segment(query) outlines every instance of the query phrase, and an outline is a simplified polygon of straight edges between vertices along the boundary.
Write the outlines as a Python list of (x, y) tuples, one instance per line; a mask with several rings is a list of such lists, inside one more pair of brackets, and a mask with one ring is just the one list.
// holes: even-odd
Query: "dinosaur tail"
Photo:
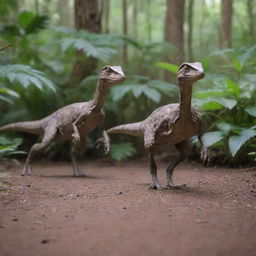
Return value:
[(41, 133), (43, 129), (41, 125), (42, 123), (41, 119), (36, 121), (21, 122), (13, 123), (0, 127), (0, 132), (11, 131), (18, 131), (30, 133), (36, 134), (40, 134)]
[(121, 125), (111, 128), (108, 131), (107, 129), (107, 133), (112, 134), (124, 134), (133, 136), (137, 136), (138, 137), (143, 136), (142, 122), (138, 122), (137, 123), (133, 123)]

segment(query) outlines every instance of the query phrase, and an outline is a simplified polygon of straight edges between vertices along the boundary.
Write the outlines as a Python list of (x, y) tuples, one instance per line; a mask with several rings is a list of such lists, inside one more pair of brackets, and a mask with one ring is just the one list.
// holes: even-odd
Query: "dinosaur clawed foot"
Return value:
[(21, 175), (22, 176), (31, 176), (32, 174), (32, 172), (31, 167), (24, 167), (23, 171)]
[(80, 171), (76, 171), (72, 174), (76, 177), (88, 177), (86, 174), (79, 170)]
[(152, 183), (149, 187), (149, 189), (153, 189), (160, 190), (162, 189), (161, 185), (158, 183)]

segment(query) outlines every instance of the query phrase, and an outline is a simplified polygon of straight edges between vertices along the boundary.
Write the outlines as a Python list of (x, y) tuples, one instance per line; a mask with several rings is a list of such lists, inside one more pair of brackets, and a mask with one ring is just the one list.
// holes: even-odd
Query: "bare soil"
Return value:
[[(148, 190), (151, 179), (149, 174), (147, 160), (138, 161), (128, 162), (120, 164), (112, 164), (101, 161), (86, 161), (81, 163), (81, 169), (89, 173), (89, 178), (71, 177), (71, 167), (69, 163), (61, 162), (54, 163), (41, 161), (34, 164), (34, 176), (28, 177), (20, 177), (22, 166), (14, 166), (8, 169), (5, 163), (0, 165), (0, 171), (6, 173), (9, 177), (3, 179), (0, 194), (0, 256), (76, 255), (95, 256), (149, 256), (164, 255), (220, 256), (224, 255), (231, 256), (256, 256), (256, 169), (240, 169), (204, 168), (198, 164), (189, 162), (179, 165), (174, 174), (174, 178), (177, 184), (186, 183), (187, 187), (180, 190)], [(167, 163), (159, 163), (159, 177), (162, 184), (166, 183), (164, 167)]]

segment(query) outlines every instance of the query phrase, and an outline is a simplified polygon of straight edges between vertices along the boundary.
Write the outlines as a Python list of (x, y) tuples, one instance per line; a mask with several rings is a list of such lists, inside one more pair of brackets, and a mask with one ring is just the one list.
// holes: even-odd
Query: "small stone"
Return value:
[(75, 196), (80, 197), (79, 193), (78, 195)]
[(244, 181), (246, 182), (250, 182), (250, 180), (248, 179), (246, 180)]
[(49, 243), (51, 241), (48, 239), (44, 239), (40, 242), (43, 244)]
[(65, 215), (66, 218), (70, 216), (66, 215)]
[(64, 196), (61, 194), (57, 196), (62, 197)]
[(124, 193), (122, 192), (118, 192), (118, 195), (122, 195)]
[(123, 207), (123, 209), (127, 209), (127, 207)]
[(18, 218), (14, 218), (13, 221), (18, 221)]
[(28, 183), (27, 187), (31, 187), (30, 183), (29, 185)]

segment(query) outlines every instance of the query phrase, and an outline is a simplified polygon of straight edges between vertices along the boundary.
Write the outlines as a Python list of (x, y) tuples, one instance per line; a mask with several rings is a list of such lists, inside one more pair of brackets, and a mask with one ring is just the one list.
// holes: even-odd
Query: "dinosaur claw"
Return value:
[(161, 190), (162, 188), (160, 184), (158, 183), (152, 183), (149, 187), (149, 189), (153, 189), (152, 190), (154, 189), (157, 190)]

